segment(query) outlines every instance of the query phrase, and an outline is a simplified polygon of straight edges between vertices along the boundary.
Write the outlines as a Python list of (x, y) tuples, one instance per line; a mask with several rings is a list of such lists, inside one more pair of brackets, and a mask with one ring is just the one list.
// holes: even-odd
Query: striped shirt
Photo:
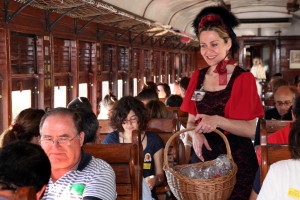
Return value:
[(69, 172), (64, 175), (55, 182), (54, 183), (50, 177), (50, 179), (44, 194), (42, 200), (99, 200), (112, 200), (116, 199), (116, 189), (115, 174), (111, 166), (107, 163), (101, 159), (97, 159), (88, 154), (87, 154), (82, 151), (81, 158), (80, 162), (77, 169)]

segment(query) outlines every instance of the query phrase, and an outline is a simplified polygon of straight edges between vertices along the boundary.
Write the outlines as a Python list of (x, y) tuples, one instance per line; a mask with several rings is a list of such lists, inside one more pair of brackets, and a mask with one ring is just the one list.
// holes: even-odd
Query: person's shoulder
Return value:
[(273, 170), (279, 170), (294, 169), (298, 171), (300, 170), (300, 160), (298, 159), (288, 159), (286, 160), (281, 160), (271, 165), (270, 168)]
[(92, 170), (96, 172), (97, 171), (101, 171), (106, 170), (111, 171), (112, 169), (112, 168), (109, 163), (106, 162), (106, 161), (99, 158), (92, 157), (91, 161), (90, 162), (86, 168), (87, 169), (88, 169)]

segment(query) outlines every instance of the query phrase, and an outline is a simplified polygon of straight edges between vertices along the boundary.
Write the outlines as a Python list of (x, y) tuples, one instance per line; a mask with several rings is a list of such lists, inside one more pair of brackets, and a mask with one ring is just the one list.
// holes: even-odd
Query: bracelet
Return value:
[(216, 128), (220, 128), (220, 124), (221, 126), (220, 121), (220, 116), (218, 116), (218, 121), (216, 125)]

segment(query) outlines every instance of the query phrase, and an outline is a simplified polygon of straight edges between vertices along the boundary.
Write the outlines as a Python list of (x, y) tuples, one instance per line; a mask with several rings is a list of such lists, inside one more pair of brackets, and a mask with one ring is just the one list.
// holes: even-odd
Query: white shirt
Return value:
[(285, 160), (277, 162), (271, 165), (266, 177), (264, 180), (262, 187), (258, 196), (257, 200), (295, 200), (300, 199), (300, 159), (292, 159), (288, 160)]

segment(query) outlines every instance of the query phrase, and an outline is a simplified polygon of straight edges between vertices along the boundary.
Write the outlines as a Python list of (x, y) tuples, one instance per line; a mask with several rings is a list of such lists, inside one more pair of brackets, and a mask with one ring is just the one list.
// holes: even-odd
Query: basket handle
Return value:
[[(189, 128), (187, 129), (181, 130), (174, 133), (168, 140), (165, 146), (164, 153), (164, 165), (167, 169), (169, 168), (168, 157), (168, 152), (170, 145), (174, 139), (180, 135), (180, 134), (188, 131), (192, 131), (195, 129), (193, 128)], [(222, 132), (217, 129), (215, 129), (214, 132), (218, 134), (223, 140), (226, 146), (227, 154), (228, 157), (231, 161), (232, 159), (231, 149), (227, 138)]]

